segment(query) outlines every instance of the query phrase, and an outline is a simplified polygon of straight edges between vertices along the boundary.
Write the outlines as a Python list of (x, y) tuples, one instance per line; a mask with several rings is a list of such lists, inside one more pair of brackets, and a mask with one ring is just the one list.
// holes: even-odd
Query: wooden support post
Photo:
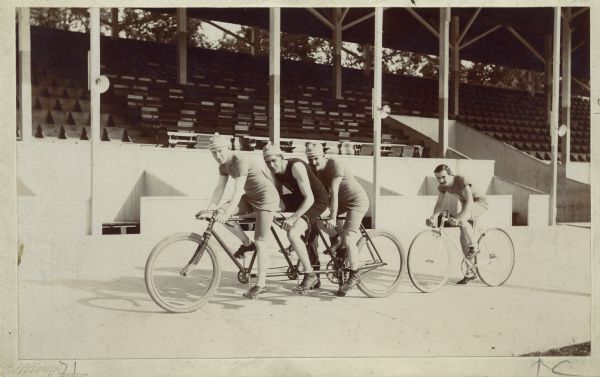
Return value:
[(176, 12), (177, 14), (177, 52), (178, 74), (178, 82), (181, 84), (187, 84), (187, 49), (188, 45), (187, 40), (187, 8), (177, 8)]
[(558, 137), (557, 132), (559, 124), (559, 91), (560, 69), (560, 41), (561, 19), (561, 7), (554, 7), (554, 24), (552, 58), (552, 84), (551, 111), (550, 121), (551, 143), (552, 179), (552, 184), (550, 196), (550, 225), (556, 225), (557, 203), (557, 161)]
[(572, 76), (571, 70), (572, 64), (572, 55), (571, 48), (572, 40), (571, 36), (572, 32), (571, 27), (571, 7), (565, 8), (565, 22), (562, 28), (562, 94), (561, 123), (567, 127), (567, 133), (561, 139), (561, 162), (562, 168), (566, 170), (570, 164), (571, 122), (571, 98)]
[(451, 24), (451, 43), (453, 47), (452, 52), (452, 71), (451, 80), (452, 96), (451, 94), (452, 102), (452, 113), (455, 117), (459, 112), (459, 101), (460, 79), (460, 50), (458, 42), (460, 36), (460, 32), (459, 27), (460, 27), (459, 20), (459, 16), (453, 16)]
[(440, 8), (439, 43), (439, 103), (438, 110), (439, 116), (438, 149), (437, 157), (444, 158), (448, 148), (448, 98), (449, 58), (449, 32), (450, 8)]
[(371, 46), (367, 44), (363, 44), (363, 69), (365, 77), (369, 77), (373, 61), (371, 51)]
[(90, 233), (93, 235), (100, 235), (102, 231), (102, 227), (99, 209), (101, 205), (97, 168), (98, 162), (98, 150), (100, 146), (100, 91), (97, 81), (100, 77), (100, 8), (90, 8), (90, 41), (88, 83), (90, 91), (90, 138), (91, 160), (91, 192), (90, 215)]
[(333, 23), (334, 27), (333, 34), (334, 47), (333, 62), (334, 72), (333, 70), (334, 78), (334, 94), (335, 98), (340, 99), (342, 98), (342, 30), (342, 26), (341, 22), (342, 10), (341, 8), (333, 8)]
[(378, 221), (380, 197), (380, 168), (379, 166), (381, 154), (381, 116), (378, 109), (382, 107), (382, 58), (383, 16), (383, 8), (377, 7), (375, 10), (375, 28), (374, 32), (375, 36), (374, 47), (374, 84), (372, 92), (373, 137), (373, 192), (372, 215), (372, 227), (376, 229)]
[(280, 16), (280, 8), (270, 8), (270, 30), (269, 41), (270, 45), (269, 54), (269, 133), (271, 142), (279, 145), (280, 139)]
[(111, 37), (114, 41), (115, 40), (119, 38), (119, 18), (118, 20), (119, 14), (119, 9), (117, 8), (111, 8)]

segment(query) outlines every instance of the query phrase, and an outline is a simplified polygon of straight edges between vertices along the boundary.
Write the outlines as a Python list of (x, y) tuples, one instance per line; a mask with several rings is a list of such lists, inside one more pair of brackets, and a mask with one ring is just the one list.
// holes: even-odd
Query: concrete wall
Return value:
[(591, 164), (588, 162), (569, 162), (567, 170), (567, 178), (586, 184), (591, 184)]
[(495, 170), (495, 175), (505, 178), (511, 181), (517, 182), (526, 186), (547, 192), (551, 183), (551, 171), (549, 163), (535, 158), (513, 147), (459, 123), (456, 126), (456, 143), (454, 147), (471, 158), (478, 159), (486, 158), (496, 161)]
[(196, 197), (145, 197), (141, 199), (140, 226), (140, 233), (144, 236), (160, 239), (169, 234), (176, 232), (193, 232), (201, 234), (206, 227), (203, 223), (196, 219), (194, 215), (201, 210), (206, 209), (209, 202), (210, 198), (206, 197), (202, 198)]
[[(61, 199), (42, 199), (38, 197), (19, 197), (17, 203), (17, 239), (24, 244), (26, 252), (29, 256), (38, 250), (45, 249), (61, 250), (63, 240), (88, 234), (90, 229), (90, 201), (82, 199), (65, 200)], [(59, 263), (45, 255), (40, 257), (39, 263), (47, 270), (51, 269)]]
[[(388, 229), (403, 235), (403, 244), (408, 249), (409, 243), (419, 231), (425, 229), (425, 219), (431, 216), (436, 200), (436, 196), (387, 196), (382, 198), (382, 203), (386, 210), (379, 220), (378, 228)], [(512, 222), (512, 213), (511, 209), (512, 205), (512, 197), (509, 195), (496, 195), (488, 197), (489, 207), (487, 213), (480, 218), (480, 225), (485, 228), (494, 227), (510, 227)], [(454, 204), (449, 208), (447, 201), (444, 208), (450, 210), (450, 214), (455, 214), (460, 208)]]
[[(449, 125), (449, 146), (472, 159), (490, 159), (496, 162), (495, 167), (495, 175), (516, 183), (544, 192), (550, 192), (552, 174), (550, 162), (539, 160), (511, 146), (477, 131), (459, 122), (454, 122), (451, 128)], [(559, 169), (559, 192), (557, 200), (557, 222), (587, 222), (591, 220), (590, 177), (590, 165), (585, 163), (571, 163), (567, 173), (567, 179), (560, 178), (560, 165)], [(437, 141), (437, 122), (430, 118), (424, 118), (400, 116), (393, 118), (406, 125), (411, 129), (416, 130)], [(517, 198), (518, 206), (522, 208), (522, 200)], [(533, 223), (541, 223), (542, 219), (537, 217)], [(534, 201), (539, 205), (542, 199)], [(535, 213), (542, 213), (537, 209)], [(456, 157), (455, 153), (450, 155)]]
[[(417, 131), (437, 143), (439, 139), (439, 134), (438, 130), (439, 126), (439, 122), (438, 118), (433, 118), (399, 115), (391, 115), (390, 118), (407, 126)], [(456, 121), (449, 119), (448, 122), (448, 129), (449, 133), (448, 140), (450, 146), (455, 145), (455, 133)]]
[[(136, 221), (140, 219), (139, 199), (146, 196), (184, 196), (210, 198), (218, 175), (217, 165), (208, 151), (192, 149), (174, 149), (147, 147), (136, 145), (102, 143), (98, 151), (99, 160), (97, 167), (98, 186), (95, 193), (100, 199), (99, 215), (102, 222), (123, 221)], [(38, 140), (27, 143), (17, 143), (17, 171), (19, 183), (19, 197), (32, 196), (42, 200), (90, 200), (91, 182), (90, 163), (91, 159), (89, 142), (72, 142), (56, 143)], [(468, 171), (484, 185), (488, 184), (493, 174), (493, 161), (424, 159), (418, 158), (381, 158), (381, 186), (384, 195), (418, 195), (426, 175), (431, 177), (434, 167), (441, 163), (447, 163), (457, 172)], [(372, 181), (373, 159), (369, 156), (339, 156), (334, 157), (345, 161), (355, 175), (369, 189)], [(238, 152), (251, 155), (265, 168), (260, 152)], [(230, 183), (224, 196), (229, 196), (233, 187)]]
[[(512, 203), (513, 207), (513, 212), (516, 213), (516, 222), (512, 225), (548, 225), (549, 211), (549, 196), (541, 191), (498, 177), (494, 177), (490, 186), (490, 191), (496, 194), (512, 195), (513, 199)], [(530, 200), (530, 196), (540, 196)]]
[(557, 221), (576, 222), (589, 222), (591, 219), (591, 186), (577, 181), (566, 178), (563, 184), (559, 183), (558, 188), (559, 186), (557, 205)]

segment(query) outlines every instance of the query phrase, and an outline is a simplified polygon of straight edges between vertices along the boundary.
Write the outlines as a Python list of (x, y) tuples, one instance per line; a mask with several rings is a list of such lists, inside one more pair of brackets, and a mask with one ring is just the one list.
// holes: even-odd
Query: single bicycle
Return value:
[(437, 224), (429, 224), (430, 228), (419, 233), (413, 240), (409, 248), (407, 260), (407, 265), (409, 276), (414, 286), (419, 290), (426, 293), (435, 291), (442, 287), (447, 281), (451, 271), (452, 261), (451, 248), (462, 256), (461, 269), (464, 275), (474, 276), (478, 275), (482, 282), (489, 286), (500, 286), (508, 280), (514, 268), (515, 258), (514, 245), (509, 235), (503, 230), (499, 228), (484, 230), (479, 229), (477, 221), (471, 221), (478, 241), (479, 252), (471, 260), (465, 257), (444, 229), (445, 222), (450, 219), (447, 211), (443, 211)]
[[(216, 252), (218, 243), (238, 269), (237, 277), (240, 283), (249, 283), (250, 278), (257, 276), (252, 271), (256, 258), (256, 251), (253, 253), (248, 267), (234, 257), (234, 253), (225, 243), (214, 227), (216, 211), (209, 210), (200, 212), (195, 216), (200, 220), (205, 220), (209, 223), (202, 235), (187, 232), (170, 235), (158, 242), (149, 255), (145, 269), (145, 282), (148, 292), (155, 303), (166, 311), (179, 313), (195, 311), (208, 302), (218, 287), (221, 276), (221, 267)], [(369, 297), (383, 297), (392, 293), (399, 283), (403, 262), (403, 249), (398, 239), (389, 232), (382, 230), (365, 230), (361, 225), (361, 237), (358, 243), (359, 253), (359, 279), (358, 288)], [(345, 282), (348, 270), (343, 251), (330, 246), (322, 232), (318, 232), (326, 252), (331, 258), (324, 271), (314, 271), (320, 274), (326, 274), (328, 280), (341, 286)], [(292, 259), (291, 246), (285, 247), (272, 225), (271, 230), (279, 248), (287, 263), (287, 266), (271, 268), (282, 271), (269, 272), (268, 277), (284, 276), (291, 280), (297, 279), (303, 273), (301, 265)], [(254, 219), (250, 217), (237, 216), (229, 219), (242, 223), (254, 223)], [(273, 222), (280, 225), (284, 218), (280, 217)]]

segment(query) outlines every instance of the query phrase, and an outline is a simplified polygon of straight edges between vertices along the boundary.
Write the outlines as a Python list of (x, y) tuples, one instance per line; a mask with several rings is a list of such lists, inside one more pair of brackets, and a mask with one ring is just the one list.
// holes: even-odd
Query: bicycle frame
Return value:
[[(450, 248), (454, 250), (455, 253), (462, 256), (463, 262), (467, 263), (467, 268), (470, 270), (474, 270), (476, 266), (474, 262), (465, 257), (463, 252), (461, 252), (462, 248), (456, 246), (456, 244), (444, 230), (445, 228), (444, 224), (450, 217), (447, 212), (448, 211), (443, 211), (440, 215), (440, 226), (431, 226), (432, 230), (441, 237), (443, 242), (446, 247), (450, 246)], [(485, 231), (481, 231), (481, 230), (478, 226), (476, 221), (473, 221), (472, 224), (473, 230), (478, 242), (485, 236)]]
[[(248, 274), (248, 277), (256, 277), (256, 274), (251, 273), (253, 267), (256, 259), (257, 251), (253, 253), (248, 267), (246, 267), (235, 258), (234, 254), (214, 228), (215, 222), (214, 215), (209, 218), (204, 218), (210, 223), (203, 233), (203, 242), (199, 246), (186, 266), (180, 271), (180, 275), (185, 275), (192, 266), (197, 264), (204, 252), (206, 246), (213, 236), (218, 243), (236, 266), (240, 273)], [(357, 244), (359, 249), (366, 243), (370, 254), (373, 261), (378, 261), (364, 266), (358, 267), (359, 271), (371, 270), (388, 264), (383, 262), (374, 244), (368, 234), (362, 223), (360, 227), (361, 236)], [(288, 271), (279, 273), (269, 273), (267, 276), (271, 277), (296, 275), (301, 273), (299, 270), (300, 261), (294, 264), (289, 255), (289, 249), (284, 246), (272, 224), (271, 231), (277, 244), (287, 263)], [(329, 257), (333, 262), (335, 271), (341, 271), (348, 270), (344, 266), (332, 252)], [(328, 242), (322, 231), (317, 228), (318, 234), (326, 250), (329, 250), (331, 245)], [(236, 217), (229, 221), (236, 221), (241, 224), (254, 222), (248, 218)], [(328, 270), (316, 270), (315, 273), (319, 274), (328, 273)], [(273, 221), (279, 225), (279, 218)], [(324, 221), (320, 217), (318, 221)]]

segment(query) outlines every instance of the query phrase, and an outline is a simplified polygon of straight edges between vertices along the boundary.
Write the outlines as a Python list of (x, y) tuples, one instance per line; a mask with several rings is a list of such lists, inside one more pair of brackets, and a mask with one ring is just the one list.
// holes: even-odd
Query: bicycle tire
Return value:
[[(156, 244), (148, 257), (145, 269), (145, 282), (148, 292), (155, 303), (164, 310), (175, 313), (193, 312), (197, 310), (209, 301), (219, 285), (221, 273), (219, 262), (209, 242), (205, 247), (204, 252), (198, 263), (189, 270), (185, 277), (178, 273), (190, 260), (199, 246), (203, 244), (203, 237), (194, 233), (177, 233), (166, 237)], [(203, 284), (197, 284), (206, 280), (205, 288), (199, 289)], [(164, 262), (164, 256), (173, 259)], [(205, 268), (208, 272), (203, 272), (201, 267)], [(166, 255), (168, 250), (170, 254)]]
[(430, 293), (436, 291), (446, 284), (450, 273), (451, 265), (451, 253), (447, 246), (442, 238), (442, 234), (432, 229), (426, 229), (418, 234), (413, 240), (409, 248), (407, 259), (407, 266), (409, 277), (415, 288), (424, 293)]
[(514, 268), (515, 256), (514, 245), (511, 238), (503, 229), (497, 228), (492, 228), (484, 232), (480, 237), (478, 241), (479, 252), (475, 258), (477, 272), (481, 280), (487, 285), (493, 287), (500, 286), (506, 282), (510, 277)]
[[(391, 294), (397, 287), (400, 281), (404, 260), (404, 251), (401, 242), (390, 232), (386, 230), (369, 230), (368, 234), (378, 253), (373, 253), (372, 246), (364, 236), (359, 242), (358, 259), (359, 278), (357, 286), (362, 293), (369, 297), (374, 298), (385, 297)], [(382, 262), (387, 264), (371, 268), (368, 267)]]

